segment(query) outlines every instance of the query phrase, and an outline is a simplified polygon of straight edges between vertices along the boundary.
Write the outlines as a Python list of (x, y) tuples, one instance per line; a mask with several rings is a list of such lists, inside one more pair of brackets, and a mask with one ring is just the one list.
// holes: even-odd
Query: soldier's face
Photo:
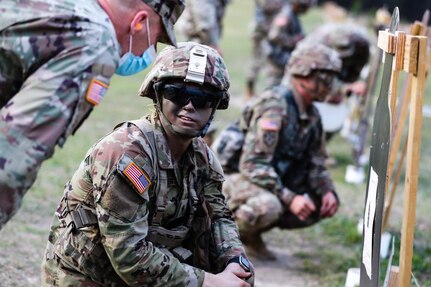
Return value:
[(335, 78), (335, 74), (317, 71), (316, 71), (311, 74), (308, 81), (306, 85), (309, 95), (311, 95), (313, 101), (321, 102), (325, 100), (331, 89)]
[(213, 110), (218, 102), (218, 99), (208, 92), (205, 92), (202, 87), (191, 84), (186, 84), (182, 83), (181, 85), (169, 84), (165, 85), (161, 90), (162, 100), (162, 110), (165, 115), (171, 124), (180, 129), (186, 134), (194, 135), (199, 131), (203, 129), (209, 120)]

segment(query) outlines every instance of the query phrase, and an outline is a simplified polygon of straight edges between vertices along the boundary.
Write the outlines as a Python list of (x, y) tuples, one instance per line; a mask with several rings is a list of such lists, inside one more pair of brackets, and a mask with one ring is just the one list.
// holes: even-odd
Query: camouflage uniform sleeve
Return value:
[(285, 6), (275, 17), (272, 22), (270, 29), (268, 33), (268, 39), (270, 43), (283, 47), (289, 50), (293, 50), (298, 42), (305, 37), (302, 33), (298, 34), (293, 34), (289, 31), (293, 29), (291, 29), (291, 22), (292, 24), (290, 9)]
[(260, 100), (256, 102), (252, 108), (253, 109), (249, 124), (249, 128), (247, 131), (240, 161), (240, 173), (251, 182), (267, 190), (276, 194), (280, 194), (283, 186), (280, 178), (273, 167), (272, 162), (274, 154), (279, 138), (279, 134), (287, 108), (286, 101), (269, 90), (266, 95), (262, 95)]
[(220, 29), (219, 24), (217, 21), (217, 8), (214, 0), (191, 0), (187, 2), (187, 9), (190, 9), (190, 14), (192, 15), (195, 29), (203, 43), (210, 46), (219, 45), (220, 39)]
[[(151, 150), (149, 146), (145, 146), (145, 141), (141, 135), (138, 140), (131, 143), (129, 138), (133, 134), (135, 138), (139, 132), (134, 128), (130, 127), (128, 131), (124, 128), (113, 137), (106, 141), (104, 146), (94, 151), (95, 158), (92, 164), (93, 168), (92, 173), (98, 176), (99, 182), (94, 182), (100, 189), (99, 195), (96, 199), (96, 206), (103, 246), (116, 273), (130, 286), (201, 286), (204, 278), (204, 271), (182, 263), (173, 256), (168, 256), (146, 239), (149, 227), (148, 222), (149, 208), (148, 210), (149, 197), (148, 193), (155, 176), (153, 172), (149, 153)], [(126, 179), (124, 170), (132, 163), (136, 164), (148, 180), (140, 188)], [(111, 162), (110, 167), (104, 165)]]
[(319, 195), (323, 195), (328, 192), (331, 191), (335, 192), (335, 188), (329, 172), (326, 168), (325, 163), (325, 159), (327, 158), (327, 154), (325, 140), (323, 131), (320, 119), (319, 118), (318, 124), (318, 128), (320, 132), (320, 138), (315, 142), (311, 148), (311, 166), (309, 172), (309, 183), (311, 188), (315, 193)]
[(209, 148), (208, 151), (210, 162), (210, 178), (212, 179), (210, 183), (204, 187), (205, 198), (212, 208), (213, 214), (213, 220), (211, 228), (213, 241), (211, 245), (211, 259), (215, 264), (217, 270), (221, 272), (225, 267), (228, 260), (245, 253), (241, 242), (239, 238), (238, 228), (226, 203), (225, 198), (222, 193), (222, 182), (224, 179), (222, 168), (215, 156)]
[[(2, 109), (2, 115), (8, 115), (8, 125), (21, 130), (25, 131), (25, 136), (52, 149), (56, 144), (63, 146), (67, 137), (74, 133), (90, 113), (95, 105), (99, 104), (110, 84), (110, 79), (114, 73), (119, 60), (120, 47), (115, 37), (115, 29), (108, 23), (103, 25), (71, 15), (65, 15), (52, 18), (43, 18), (30, 24), (24, 22), (11, 26), (5, 32), (8, 36), (2, 45), (5, 50), (13, 50), (28, 66), (28, 70), (23, 71), (27, 88), (22, 88), (14, 97), (10, 104)], [(22, 37), (20, 30), (31, 33), (29, 37)]]

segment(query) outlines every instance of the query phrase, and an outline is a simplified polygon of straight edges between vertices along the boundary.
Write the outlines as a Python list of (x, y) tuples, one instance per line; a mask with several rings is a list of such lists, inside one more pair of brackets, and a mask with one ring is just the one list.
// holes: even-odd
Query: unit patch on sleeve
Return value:
[(274, 118), (264, 117), (258, 120), (258, 125), (257, 138), (258, 144), (256, 148), (258, 147), (260, 152), (269, 153), (273, 152), (276, 145), (278, 141), (278, 135), (281, 125), (279, 120)]
[(109, 87), (108, 85), (98, 80), (94, 79), (92, 79), (89, 85), (86, 96), (86, 100), (92, 104), (94, 105), (98, 105), (101, 101), (103, 98)]
[(141, 194), (145, 192), (151, 185), (152, 183), (150, 180), (148, 175), (143, 171), (133, 162), (131, 162), (122, 172), (131, 182), (138, 191)]

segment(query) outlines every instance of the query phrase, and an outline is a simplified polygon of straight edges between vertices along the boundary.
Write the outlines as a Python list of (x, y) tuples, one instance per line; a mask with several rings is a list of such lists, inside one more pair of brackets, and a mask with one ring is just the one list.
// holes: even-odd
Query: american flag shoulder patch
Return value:
[(271, 131), (277, 131), (279, 130), (279, 126), (278, 122), (270, 119), (266, 119), (264, 118), (259, 121), (259, 123), (260, 127), (264, 130)]
[(86, 100), (92, 104), (94, 105), (98, 105), (101, 101), (103, 98), (109, 87), (108, 85), (98, 80), (94, 79), (92, 79), (89, 85), (86, 96)]
[(122, 172), (131, 182), (141, 195), (143, 193), (150, 187), (152, 183), (150, 180), (148, 175), (142, 170), (133, 162), (131, 162)]

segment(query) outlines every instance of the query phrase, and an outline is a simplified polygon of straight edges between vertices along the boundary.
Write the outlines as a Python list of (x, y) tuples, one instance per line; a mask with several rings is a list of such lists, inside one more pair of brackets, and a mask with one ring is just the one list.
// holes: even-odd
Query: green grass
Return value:
[[(38, 286), (37, 279), (40, 275), (39, 267), (45, 246), (53, 213), (63, 192), (63, 187), (80, 163), (89, 147), (105, 134), (111, 131), (116, 124), (127, 120), (139, 118), (148, 112), (149, 100), (137, 97), (137, 91), (146, 73), (142, 73), (132, 77), (114, 77), (109, 91), (101, 105), (97, 107), (75, 136), (69, 138), (63, 149), (57, 148), (55, 156), (44, 163), (35, 184), (26, 196), (21, 210), (1, 232), (0, 249), (0, 269), (8, 270), (10, 275), (0, 275), (0, 279), (7, 286)], [(294, 256), (302, 261), (300, 269), (303, 275), (318, 279), (319, 286), (344, 286), (345, 276), (348, 268), (361, 266), (361, 235), (356, 232), (357, 221), (362, 216), (366, 184), (352, 185), (344, 182), (345, 166), (351, 163), (351, 145), (344, 139), (337, 135), (328, 145), (329, 153), (337, 159), (338, 165), (330, 171), (334, 179), (342, 204), (339, 211), (335, 217), (307, 229), (295, 231), (281, 231), (275, 230), (267, 235), (268, 242), (279, 247), (286, 247), (294, 250)], [(250, 62), (251, 48), (249, 23), (253, 14), (253, 1), (235, 1), (228, 7), (224, 25), (224, 35), (221, 46), (231, 77), (231, 87), (232, 105), (228, 110), (219, 112), (215, 118), (219, 129), (238, 117), (244, 104), (242, 99), (245, 85), (245, 74)], [(428, 215), (431, 204), (430, 176), (431, 148), (431, 120), (424, 117), (423, 122), (419, 181), (413, 266), (413, 271), (421, 286), (431, 286), (431, 223)], [(404, 180), (400, 184), (395, 200), (393, 213), (390, 219), (389, 229), (396, 237), (399, 243), (402, 217), (403, 189)], [(322, 23), (322, 17), (318, 9), (313, 9), (302, 18), (306, 33)], [(428, 80), (424, 103), (431, 105), (431, 80)], [(257, 92), (263, 89), (262, 81), (258, 81)], [(382, 261), (382, 273), (387, 268)], [(394, 263), (398, 264), (396, 254)]]

